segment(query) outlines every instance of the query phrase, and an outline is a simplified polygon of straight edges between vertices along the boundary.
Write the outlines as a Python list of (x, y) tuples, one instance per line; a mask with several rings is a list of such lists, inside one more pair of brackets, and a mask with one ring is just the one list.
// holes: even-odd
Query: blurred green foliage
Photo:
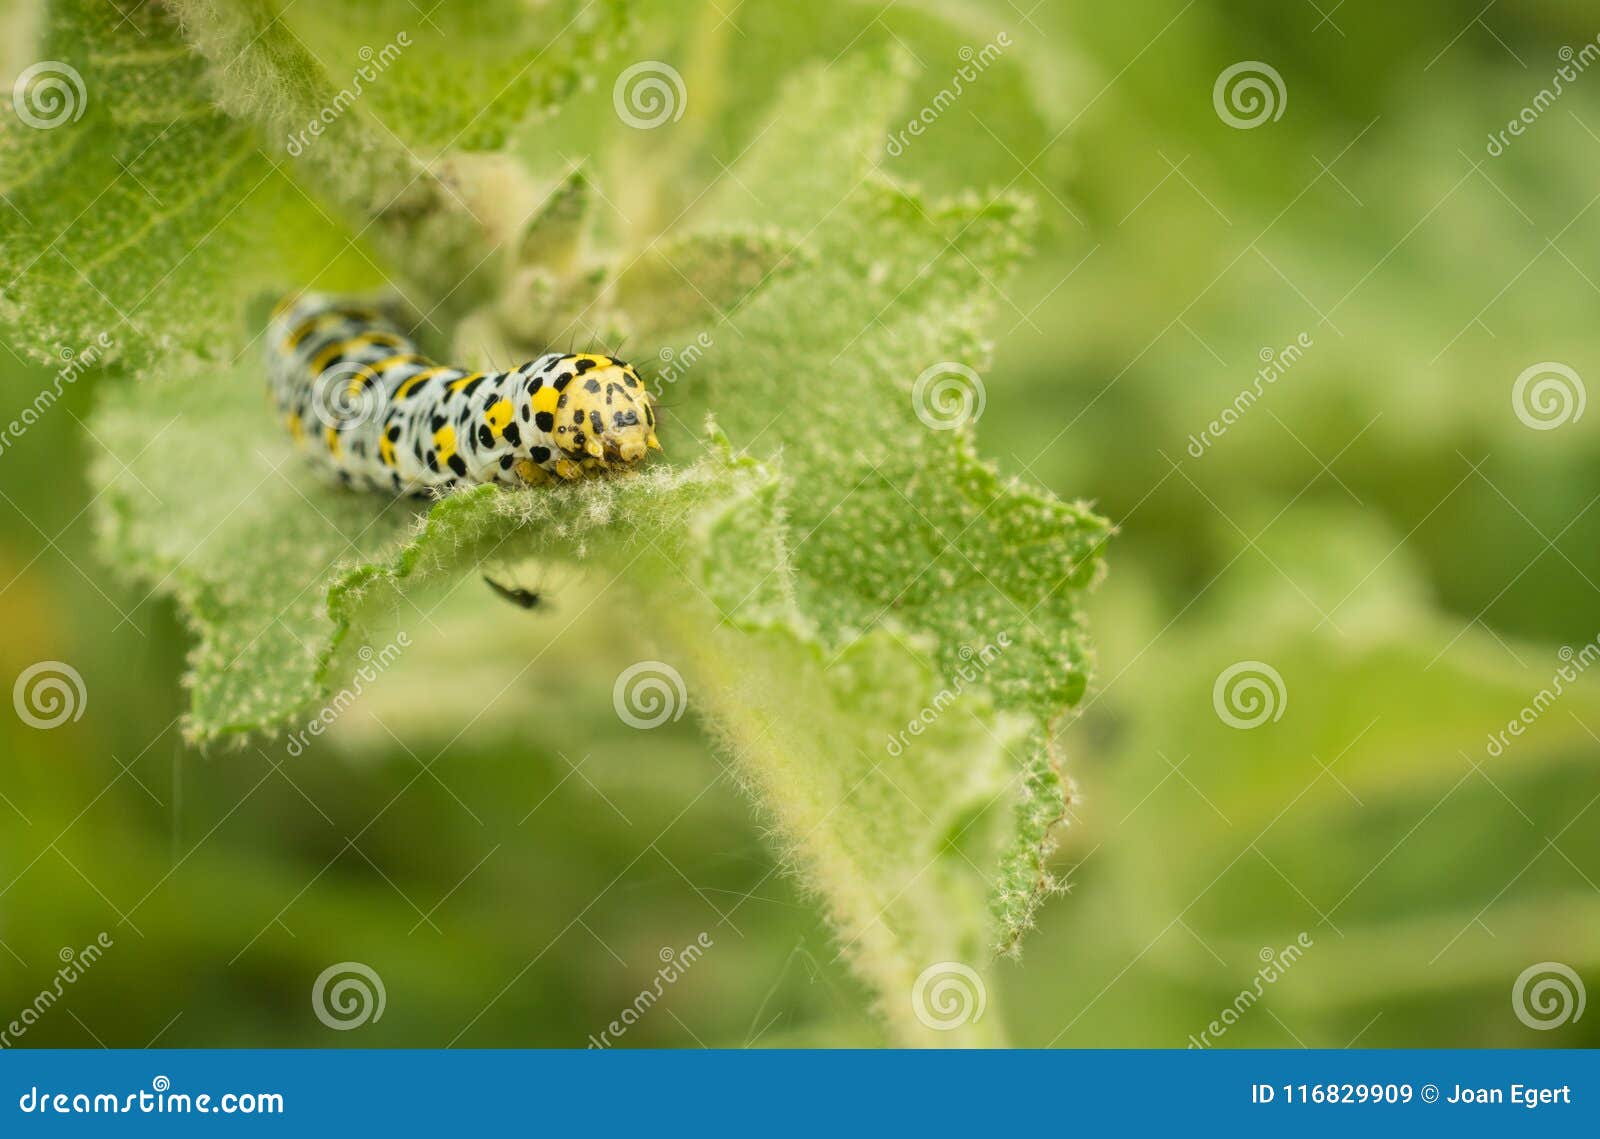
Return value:
[[(1576, 0), (1489, 10), (1451, 0), (1369, 7), (1243, 2), (1069, 7), (930, 0), (891, 8), (841, 2), (800, 16), (787, 5), (649, 5), (571, 111), (523, 130), (527, 152), (581, 152), (586, 115), (608, 114), (612, 73), (636, 57), (675, 60), (692, 92), (683, 132), (642, 132), (611, 164), (663, 166), (688, 205), (747, 147), (783, 75), (851, 48), (899, 44), (916, 62), (907, 120), (947, 85), (963, 43), (977, 49), (1004, 30), (1016, 46), (883, 171), (939, 191), (1012, 189), (1037, 199), (1045, 232), (999, 309), (980, 438), (1006, 469), (1088, 498), (1122, 527), (1092, 611), (1100, 661), (1085, 713), (1060, 739), (1081, 794), (1057, 860), (1073, 891), (1047, 907), (1019, 965), (1001, 964), (990, 1006), (1016, 1044), (1184, 1046), (1253, 982), (1262, 949), (1310, 938), (1307, 953), (1221, 1041), (1224, 1045), (1594, 1045), (1595, 1018), (1537, 1033), (1512, 1014), (1512, 981), (1541, 960), (1600, 978), (1599, 689), (1587, 675), (1499, 755), (1485, 746), (1600, 629), (1600, 470), (1592, 417), (1534, 432), (1512, 412), (1512, 381), (1546, 359), (1600, 377), (1591, 336), (1600, 230), (1587, 173), (1600, 158), (1600, 75), (1584, 76), (1500, 157), (1485, 142), (1548, 84), (1562, 46), (1592, 42), (1600, 28)], [(116, 944), (25, 1037), (27, 1045), (583, 1045), (650, 983), (662, 950), (707, 932), (716, 944), (623, 1045), (855, 1044), (882, 1040), (817, 911), (779, 865), (742, 795), (689, 719), (642, 739), (610, 715), (610, 679), (637, 653), (593, 621), (563, 631), (573, 704), (559, 719), (541, 715), (542, 677), (530, 676), (469, 719), (508, 674), (485, 636), (519, 661), (580, 612), (591, 581), (538, 582), (554, 609), (510, 624), (487, 593), (464, 587), (328, 738), (298, 757), (276, 738), (235, 754), (197, 755), (177, 737), (187, 642), (170, 607), (96, 559), (87, 379), (0, 455), (0, 679), (45, 658), (73, 662), (90, 694), (84, 719), (46, 732), (0, 716), (0, 1020), (50, 983), (60, 950), (108, 932)], [(383, 1020), (334, 1036), (310, 1015), (310, 981), (332, 960), (373, 964), (389, 991)], [(1250, 131), (1230, 128), (1213, 109), (1212, 82), (1239, 60), (1269, 61), (1286, 84), (1284, 116)], [(1271, 662), (1285, 686), (1280, 718), (1246, 732), (1220, 721), (1212, 683), (1240, 660)], [(1187, 442), (1252, 382), (1261, 351), (1305, 333), (1313, 347), (1200, 459)], [(0, 360), (0, 412), (27, 405), (51, 375), (11, 352)], [(671, 204), (628, 209), (628, 181), (610, 175), (626, 214), (646, 233), (670, 221)]]

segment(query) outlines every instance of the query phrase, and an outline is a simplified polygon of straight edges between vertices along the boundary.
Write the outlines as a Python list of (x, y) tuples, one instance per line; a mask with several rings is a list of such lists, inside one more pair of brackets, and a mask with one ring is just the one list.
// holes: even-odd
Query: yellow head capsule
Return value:
[[(630, 366), (605, 356), (586, 354), (567, 357), (561, 363), (565, 376), (534, 394), (534, 409), (550, 412), (554, 422), (552, 434), (561, 453), (578, 461), (586, 456), (604, 467), (633, 464), (642, 459), (651, 447), (653, 420), (648, 394)], [(560, 392), (555, 406), (541, 408), (539, 400), (554, 388)]]

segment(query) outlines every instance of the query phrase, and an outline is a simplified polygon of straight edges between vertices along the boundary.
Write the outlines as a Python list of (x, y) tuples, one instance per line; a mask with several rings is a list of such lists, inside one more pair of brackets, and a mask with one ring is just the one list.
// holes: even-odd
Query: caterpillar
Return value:
[(296, 445), (319, 467), (347, 486), (402, 495), (432, 494), (467, 484), (535, 485), (635, 465), (661, 446), (655, 435), (656, 417), (647, 390), (631, 365), (604, 355), (548, 353), (507, 372), (473, 372), (428, 361), (399, 323), (376, 307), (342, 298), (308, 292), (288, 297), (275, 308), (267, 332), (268, 372), (273, 399)]

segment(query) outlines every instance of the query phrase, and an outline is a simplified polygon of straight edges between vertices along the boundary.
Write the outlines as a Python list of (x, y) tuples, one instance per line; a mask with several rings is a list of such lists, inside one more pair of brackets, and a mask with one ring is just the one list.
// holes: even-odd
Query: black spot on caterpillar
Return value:
[[(346, 485), (398, 494), (419, 494), (478, 482), (521, 486), (635, 465), (657, 448), (654, 408), (633, 366), (604, 355), (549, 353), (508, 372), (473, 373), (429, 361), (397, 322), (373, 307), (349, 300), (308, 293), (288, 298), (275, 309), (268, 331), (268, 369), (273, 396), (295, 442), (318, 465)], [(572, 384), (581, 375), (591, 383)]]

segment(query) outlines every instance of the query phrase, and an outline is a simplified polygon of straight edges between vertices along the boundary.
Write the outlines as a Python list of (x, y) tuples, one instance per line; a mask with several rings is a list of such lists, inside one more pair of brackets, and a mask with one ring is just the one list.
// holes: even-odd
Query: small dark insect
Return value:
[(483, 579), (496, 594), (524, 609), (531, 610), (540, 607), (543, 603), (539, 592), (521, 587), (504, 585), (485, 575)]

